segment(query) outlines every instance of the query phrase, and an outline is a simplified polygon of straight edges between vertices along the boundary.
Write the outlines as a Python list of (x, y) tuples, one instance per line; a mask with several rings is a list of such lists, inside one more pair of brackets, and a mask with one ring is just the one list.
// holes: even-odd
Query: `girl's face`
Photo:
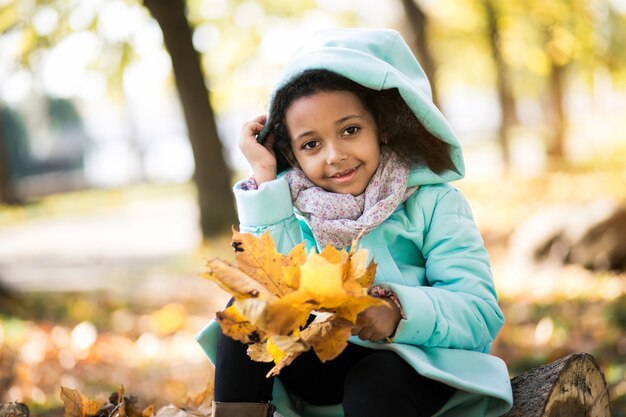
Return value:
[(378, 167), (380, 154), (379, 136), (377, 126), (372, 115), (365, 109), (357, 96), (350, 91), (321, 91), (309, 96), (302, 97), (294, 101), (287, 109), (285, 119), (291, 142), (291, 149), (299, 167), (314, 184), (328, 191), (356, 196), (363, 193)]

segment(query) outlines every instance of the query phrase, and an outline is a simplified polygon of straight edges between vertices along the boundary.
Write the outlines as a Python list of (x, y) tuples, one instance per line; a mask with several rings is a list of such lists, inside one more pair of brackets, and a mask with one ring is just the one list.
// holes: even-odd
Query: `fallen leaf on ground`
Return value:
[(64, 417), (86, 417), (95, 415), (103, 405), (102, 401), (91, 400), (86, 397), (77, 390), (65, 387), (61, 387), (61, 391), (60, 395), (64, 405)]

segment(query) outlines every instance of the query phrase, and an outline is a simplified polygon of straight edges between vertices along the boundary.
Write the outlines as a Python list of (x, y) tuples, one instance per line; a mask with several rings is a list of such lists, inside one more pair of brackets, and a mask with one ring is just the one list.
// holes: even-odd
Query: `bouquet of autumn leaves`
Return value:
[[(374, 280), (376, 266), (374, 262), (367, 262), (368, 254), (366, 249), (356, 250), (358, 239), (354, 241), (350, 252), (337, 250), (329, 245), (320, 253), (306, 254), (304, 242), (295, 247), (289, 254), (283, 255), (276, 251), (274, 243), (268, 232), (259, 237), (233, 231), (232, 244), (235, 250), (236, 265), (220, 259), (212, 259), (207, 264), (207, 270), (202, 276), (215, 282), (234, 297), (233, 304), (215, 315), (225, 335), (249, 345), (247, 354), (255, 361), (276, 363), (267, 376), (276, 375), (301, 353), (313, 349), (321, 361), (331, 360), (338, 356), (346, 346), (359, 313), (371, 306), (387, 305), (380, 299), (367, 294)], [(313, 313), (315, 319), (310, 322)]]

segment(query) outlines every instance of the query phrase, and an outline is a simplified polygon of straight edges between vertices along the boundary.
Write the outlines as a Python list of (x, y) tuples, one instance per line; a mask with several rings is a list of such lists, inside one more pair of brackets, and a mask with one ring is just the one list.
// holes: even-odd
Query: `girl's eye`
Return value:
[(304, 150), (309, 150), (313, 149), (318, 146), (318, 142), (316, 141), (308, 141), (303, 144), (301, 148)]
[(346, 136), (350, 136), (355, 134), (359, 132), (360, 128), (357, 126), (348, 126), (344, 131), (344, 135)]

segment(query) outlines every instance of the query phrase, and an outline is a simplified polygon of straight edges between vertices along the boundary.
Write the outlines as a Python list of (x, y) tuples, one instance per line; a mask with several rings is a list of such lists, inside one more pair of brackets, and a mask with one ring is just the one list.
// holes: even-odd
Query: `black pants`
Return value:
[[(305, 352), (298, 357), (277, 376), (289, 392), (314, 405), (328, 405), (342, 403), (346, 417), (380, 417), (385, 416), (404, 417), (415, 417), (430, 416), (442, 407), (455, 391), (452, 387), (421, 376), (393, 351), (370, 349), (349, 343), (347, 348), (334, 360), (322, 364), (312, 351)], [(268, 402), (272, 400), (273, 379), (264, 377), (274, 364), (270, 363), (253, 362), (246, 354), (247, 346), (220, 333), (217, 349), (215, 384), (215, 401), (226, 402)]]

